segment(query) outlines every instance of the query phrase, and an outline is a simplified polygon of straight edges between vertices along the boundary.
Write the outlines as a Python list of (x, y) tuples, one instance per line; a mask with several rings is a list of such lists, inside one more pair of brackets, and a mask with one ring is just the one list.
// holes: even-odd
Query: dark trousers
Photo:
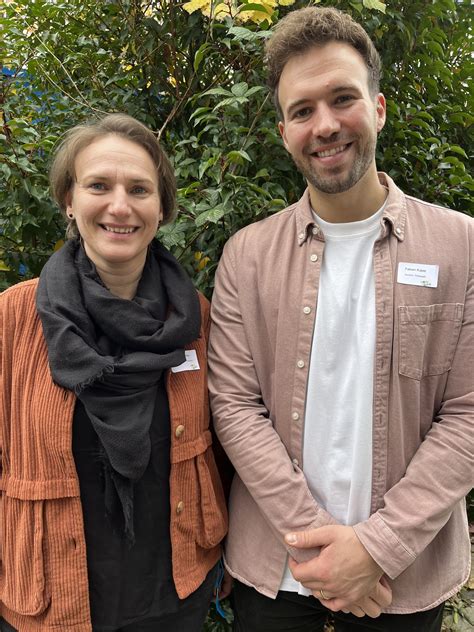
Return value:
[(332, 619), (336, 632), (440, 632), (441, 628), (444, 603), (429, 611), (402, 615), (394, 614), (383, 614), (374, 619), (367, 616), (360, 618), (340, 612), (332, 613), (315, 598), (303, 596), (292, 592), (280, 591), (274, 600), (235, 580), (232, 595), (232, 603), (234, 611), (234, 632), (323, 632), (326, 623)]
[[(209, 607), (210, 603), (213, 598), (217, 567), (215, 567), (208, 574), (205, 580), (197, 590), (188, 597), (180, 602), (180, 606), (178, 612), (170, 615), (156, 618), (152, 618), (122, 627), (114, 632), (202, 632), (203, 627)], [(17, 632), (10, 624), (0, 617), (0, 632)]]

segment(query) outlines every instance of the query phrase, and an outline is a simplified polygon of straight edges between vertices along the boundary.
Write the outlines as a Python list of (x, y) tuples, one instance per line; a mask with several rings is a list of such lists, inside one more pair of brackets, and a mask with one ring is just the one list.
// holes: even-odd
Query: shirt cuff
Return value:
[(367, 521), (356, 524), (353, 528), (357, 536), (370, 555), (388, 576), (393, 580), (415, 561), (416, 557), (415, 553), (404, 545), (378, 514), (374, 513)]

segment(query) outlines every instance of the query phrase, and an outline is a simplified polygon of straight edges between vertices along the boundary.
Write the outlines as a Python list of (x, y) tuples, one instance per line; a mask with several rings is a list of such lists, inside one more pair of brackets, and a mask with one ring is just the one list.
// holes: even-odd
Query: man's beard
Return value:
[(334, 174), (329, 173), (325, 175), (311, 165), (311, 157), (307, 154), (306, 160), (292, 158), (299, 170), (311, 186), (318, 191), (328, 194), (335, 194), (344, 192), (352, 188), (366, 173), (374, 160), (376, 144), (376, 137), (369, 139), (363, 150), (359, 150), (347, 174), (342, 173), (338, 175), (336, 166)]

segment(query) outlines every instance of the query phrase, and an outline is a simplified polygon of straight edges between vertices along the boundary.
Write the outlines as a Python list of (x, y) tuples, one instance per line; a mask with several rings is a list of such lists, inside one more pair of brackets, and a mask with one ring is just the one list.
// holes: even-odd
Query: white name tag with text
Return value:
[(438, 284), (439, 265), (433, 265), (414, 263), (400, 262), (398, 265), (398, 271), (397, 282), (403, 284), (436, 288)]
[(199, 363), (197, 357), (196, 350), (185, 350), (185, 354), (186, 360), (181, 364), (175, 367), (172, 367), (171, 370), (174, 373), (185, 371), (195, 371), (200, 369)]

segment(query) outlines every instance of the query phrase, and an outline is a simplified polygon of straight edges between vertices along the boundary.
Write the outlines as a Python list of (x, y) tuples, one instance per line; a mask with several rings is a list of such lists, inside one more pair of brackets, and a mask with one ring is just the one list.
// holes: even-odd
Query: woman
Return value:
[(152, 132), (132, 117), (114, 113), (93, 124), (72, 128), (56, 153), (50, 174), (52, 193), (66, 219), (68, 242), (49, 259), (39, 279), (18, 284), (1, 295), (2, 368), (2, 475), (0, 611), (2, 630), (84, 632), (200, 631), (212, 596), (222, 540), (228, 527), (225, 503), (211, 448), (206, 380), (206, 346), (208, 327), (208, 302), (197, 292), (176, 259), (154, 238), (159, 225), (173, 219), (176, 187), (170, 163)]

